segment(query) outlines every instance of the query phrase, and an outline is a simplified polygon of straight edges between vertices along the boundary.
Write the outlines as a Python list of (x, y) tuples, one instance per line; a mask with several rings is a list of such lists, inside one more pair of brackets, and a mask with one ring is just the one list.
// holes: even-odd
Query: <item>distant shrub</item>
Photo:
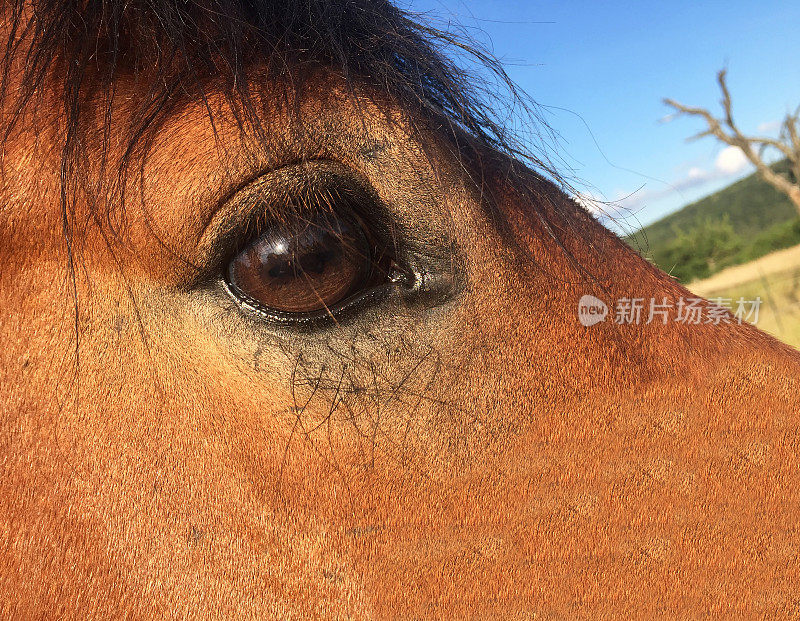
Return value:
[(773, 251), (789, 247), (800, 244), (800, 217), (796, 219), (782, 222), (779, 222), (754, 238), (752, 242), (745, 247), (740, 254), (737, 263), (742, 263), (750, 261), (760, 257)]
[(708, 217), (701, 220), (693, 228), (686, 230), (675, 227), (672, 240), (654, 257), (658, 265), (682, 282), (705, 278), (713, 273), (736, 263), (745, 245), (741, 237), (736, 234), (726, 215), (721, 220)]

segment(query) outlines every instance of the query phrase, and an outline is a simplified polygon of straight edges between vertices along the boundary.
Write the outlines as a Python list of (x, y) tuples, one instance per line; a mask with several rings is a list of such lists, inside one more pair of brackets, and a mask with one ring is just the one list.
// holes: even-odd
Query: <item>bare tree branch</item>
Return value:
[[(722, 69), (716, 77), (722, 94), (723, 117), (717, 118), (704, 108), (686, 106), (672, 99), (664, 99), (664, 103), (676, 111), (669, 118), (674, 118), (681, 115), (699, 117), (707, 123), (707, 129), (690, 138), (694, 140), (712, 135), (725, 144), (739, 148), (745, 156), (756, 168), (759, 175), (774, 187), (788, 196), (800, 215), (800, 130), (797, 126), (800, 122), (800, 105), (793, 113), (787, 114), (782, 123), (778, 139), (762, 136), (746, 136), (738, 128), (733, 117), (731, 96), (726, 80), (726, 70)], [(770, 148), (777, 150), (788, 161), (795, 181), (782, 174), (775, 172), (764, 160), (764, 152)]]

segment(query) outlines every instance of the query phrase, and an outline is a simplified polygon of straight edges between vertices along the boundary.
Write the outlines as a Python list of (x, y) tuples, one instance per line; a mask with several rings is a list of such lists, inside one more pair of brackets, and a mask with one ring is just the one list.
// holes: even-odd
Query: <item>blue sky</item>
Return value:
[(661, 99), (669, 96), (685, 104), (720, 109), (716, 72), (726, 66), (736, 121), (745, 132), (776, 135), (777, 121), (800, 104), (800, 3), (771, 1), (686, 2), (606, 2), (539, 0), (400, 0), (400, 6), (441, 19), (460, 23), (504, 61), (509, 74), (536, 102), (545, 107), (547, 120), (560, 136), (560, 155), (579, 182), (578, 187), (588, 195), (606, 201), (619, 201), (614, 226), (626, 231), (648, 223), (751, 172), (742, 157), (710, 138), (687, 144), (686, 139), (703, 128), (701, 121), (687, 118), (660, 122), (670, 112)]

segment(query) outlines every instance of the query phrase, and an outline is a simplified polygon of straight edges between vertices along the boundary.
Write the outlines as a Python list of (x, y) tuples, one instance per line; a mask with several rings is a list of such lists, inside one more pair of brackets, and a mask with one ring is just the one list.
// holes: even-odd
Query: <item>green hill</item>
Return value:
[[(789, 199), (753, 174), (713, 194), (694, 202), (625, 238), (626, 242), (657, 265), (683, 282), (704, 278), (726, 267), (755, 259), (771, 251), (800, 243), (800, 218)], [(784, 160), (773, 165), (774, 170), (789, 174), (789, 165)]]

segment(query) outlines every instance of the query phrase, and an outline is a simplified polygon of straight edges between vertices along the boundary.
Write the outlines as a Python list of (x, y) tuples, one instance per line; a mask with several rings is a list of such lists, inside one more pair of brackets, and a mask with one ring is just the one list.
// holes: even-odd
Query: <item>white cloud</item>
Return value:
[(781, 121), (771, 121), (769, 122), (765, 122), (758, 125), (757, 131), (763, 134), (768, 134), (777, 132), (781, 126)]
[(745, 169), (750, 164), (743, 152), (738, 147), (732, 146), (728, 146), (721, 151), (717, 157), (715, 163), (716, 170), (723, 175), (734, 175)]
[(591, 213), (594, 213), (595, 209), (594, 206), (594, 202), (591, 198), (584, 194), (580, 193), (576, 193), (574, 196), (575, 201)]
[(592, 214), (596, 216), (602, 213), (602, 201), (589, 193), (583, 192), (575, 195), (575, 200)]
[(617, 217), (620, 207), (616, 200), (610, 202), (608, 199), (599, 197), (591, 192), (580, 192), (575, 195), (574, 199), (596, 218), (600, 219)]
[(711, 170), (695, 166), (689, 167), (683, 175), (660, 189), (646, 189), (635, 192), (627, 197), (620, 196), (616, 197), (624, 209), (634, 211), (649, 203), (659, 200), (667, 196), (701, 187), (713, 181), (724, 179), (739, 174), (751, 166), (743, 152), (737, 147), (727, 145), (718, 155)]
[(688, 172), (688, 178), (691, 180), (696, 180), (705, 179), (707, 176), (707, 172), (699, 167), (691, 167)]

